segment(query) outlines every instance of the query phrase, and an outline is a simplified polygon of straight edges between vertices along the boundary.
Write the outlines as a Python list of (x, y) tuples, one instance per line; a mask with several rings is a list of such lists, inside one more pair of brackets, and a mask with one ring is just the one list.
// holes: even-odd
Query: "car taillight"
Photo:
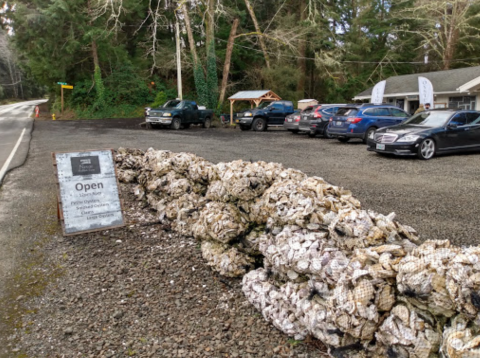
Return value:
[(295, 117), (295, 122), (301, 121), (300, 120), (300, 116), (295, 116), (294, 119)]
[(329, 122), (332, 122), (333, 121), (333, 117), (330, 117)]
[(347, 118), (347, 122), (354, 124), (359, 123), (361, 121), (362, 121), (363, 118), (355, 117), (349, 117), (351, 118)]
[(316, 128), (317, 126), (318, 125), (314, 124), (310, 126), (313, 128)]
[(314, 116), (314, 118), (322, 118), (322, 115), (318, 113), (315, 113)]

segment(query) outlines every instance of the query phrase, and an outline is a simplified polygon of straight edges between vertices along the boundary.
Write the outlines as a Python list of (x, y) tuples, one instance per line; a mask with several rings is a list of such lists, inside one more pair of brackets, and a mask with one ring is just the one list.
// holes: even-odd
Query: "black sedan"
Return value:
[(464, 110), (459, 111), (446, 109), (439, 110), (428, 110), (417, 114), (411, 117), (401, 124), (394, 126), (378, 129), (373, 135), (369, 137), (367, 142), (369, 151), (375, 151), (379, 153), (412, 156), (416, 155), (421, 159), (427, 160), (432, 158), (436, 154), (461, 151), (480, 150), (480, 112), (476, 111)]

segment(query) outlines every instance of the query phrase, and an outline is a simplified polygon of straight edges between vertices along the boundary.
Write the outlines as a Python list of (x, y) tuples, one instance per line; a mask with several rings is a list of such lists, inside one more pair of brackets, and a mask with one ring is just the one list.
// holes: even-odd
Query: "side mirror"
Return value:
[(448, 126), (447, 124), (447, 129), (455, 129), (459, 126), (456, 124), (449, 124)]
[(269, 111), (273, 111), (275, 109), (273, 107), (269, 107)]

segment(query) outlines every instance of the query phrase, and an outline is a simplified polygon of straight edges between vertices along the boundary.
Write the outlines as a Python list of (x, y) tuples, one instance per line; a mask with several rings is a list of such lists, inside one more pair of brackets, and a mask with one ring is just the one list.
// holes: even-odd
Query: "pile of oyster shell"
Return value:
[(134, 195), (157, 212), (159, 222), (168, 224), (181, 235), (192, 236), (200, 241), (202, 254), (208, 265), (219, 274), (230, 277), (243, 277), (242, 288), (247, 298), (275, 327), (296, 339), (303, 339), (308, 335), (316, 337), (328, 347), (331, 356), (358, 357), (480, 357), (480, 247), (458, 248), (445, 241), (428, 241), (421, 245), (414, 229), (395, 220), (395, 214), (384, 215), (361, 208), (360, 202), (348, 191), (330, 184), (318, 177), (309, 177), (298, 170), (288, 169), (277, 163), (238, 161), (215, 164), (193, 154), (150, 149), (146, 151), (120, 148), (115, 156), (119, 180), (131, 184)]

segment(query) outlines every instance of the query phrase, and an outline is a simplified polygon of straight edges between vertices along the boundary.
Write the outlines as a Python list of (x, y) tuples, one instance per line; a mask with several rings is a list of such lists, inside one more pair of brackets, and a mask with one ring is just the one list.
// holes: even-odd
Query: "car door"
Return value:
[(192, 104), (192, 109), (191, 122), (188, 123), (198, 123), (199, 121), (200, 112), (197, 105), (196, 104)]
[(191, 104), (189, 103), (185, 103), (183, 109), (183, 118), (182, 123), (185, 124), (192, 123), (193, 108)]
[(392, 118), (393, 125), (401, 124), (401, 123), (409, 117), (407, 113), (399, 109), (394, 108), (390, 108), (390, 114)]
[(386, 107), (380, 107), (374, 109), (374, 114), (376, 118), (376, 122), (379, 124), (379, 128), (382, 127), (393, 126), (391, 125), (397, 124), (396, 121), (392, 115), (390, 111), (390, 108)]
[(480, 112), (466, 112), (467, 123), (466, 128), (467, 133), (468, 141), (467, 145), (471, 148), (480, 148)]
[(285, 114), (284, 105), (281, 103), (274, 103), (270, 106), (268, 114), (269, 120), (269, 124), (278, 125), (283, 125), (283, 123), (285, 119)]
[(462, 146), (466, 146), (468, 141), (469, 129), (467, 125), (467, 121), (466, 112), (461, 112), (454, 115), (447, 124), (443, 139), (439, 145), (440, 148), (448, 150), (457, 148)]

